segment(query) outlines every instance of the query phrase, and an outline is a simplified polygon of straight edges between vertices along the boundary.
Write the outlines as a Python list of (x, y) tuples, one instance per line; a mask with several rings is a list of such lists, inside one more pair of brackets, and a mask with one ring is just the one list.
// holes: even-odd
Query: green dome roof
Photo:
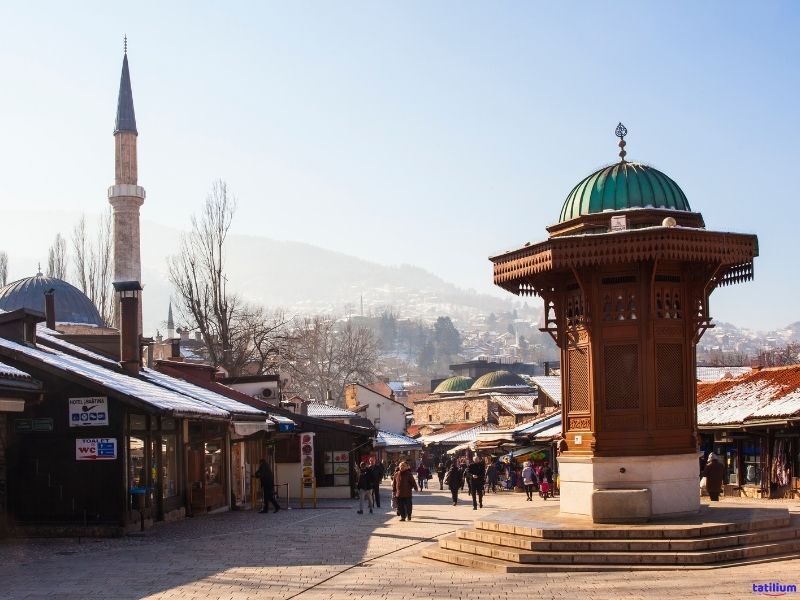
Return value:
[(685, 195), (676, 183), (666, 175), (654, 168), (644, 164), (622, 161), (596, 171), (577, 184), (567, 197), (562, 209), (559, 222), (564, 222), (583, 215), (599, 213), (608, 210), (621, 210), (646, 207), (671, 209), (690, 212), (691, 208)]
[(503, 387), (518, 386), (526, 386), (528, 385), (520, 376), (505, 370), (501, 370), (488, 373), (478, 378), (474, 383), (470, 389), (474, 390)]
[(435, 389), (433, 393), (459, 392), (468, 390), (472, 385), (474, 380), (472, 378), (463, 376), (453, 376), (441, 382)]

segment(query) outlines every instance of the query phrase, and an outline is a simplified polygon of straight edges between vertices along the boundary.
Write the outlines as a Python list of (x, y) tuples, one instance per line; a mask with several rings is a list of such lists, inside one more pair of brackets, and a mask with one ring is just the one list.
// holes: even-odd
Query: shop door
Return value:
[(205, 485), (204, 448), (202, 444), (198, 446), (190, 446), (188, 453), (188, 479), (189, 501), (191, 510), (193, 514), (199, 514), (205, 512)]

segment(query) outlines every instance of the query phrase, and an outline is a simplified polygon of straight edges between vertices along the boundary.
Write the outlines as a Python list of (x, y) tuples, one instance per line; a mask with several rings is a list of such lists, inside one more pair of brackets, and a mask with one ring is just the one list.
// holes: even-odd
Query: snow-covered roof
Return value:
[(0, 337), (0, 351), (6, 350), (44, 364), (68, 374), (72, 374), (111, 390), (139, 400), (159, 409), (173, 412), (177, 416), (189, 416), (200, 415), (226, 418), (229, 412), (190, 397), (164, 388), (138, 378), (97, 365), (54, 349), (35, 348), (8, 340)]
[(534, 406), (537, 396), (532, 394), (509, 395), (505, 394), (492, 394), (492, 400), (496, 402), (507, 412), (512, 415), (533, 414), (537, 411)]
[(389, 450), (420, 448), (423, 446), (419, 440), (401, 434), (379, 430), (377, 433), (377, 441), (375, 445)]
[(725, 379), (736, 378), (742, 375), (747, 374), (752, 372), (752, 368), (744, 366), (714, 367), (701, 366), (696, 367), (696, 379), (702, 382), (708, 382), (719, 381)]
[(0, 378), (9, 379), (32, 381), (32, 377), (28, 374), (12, 366), (0, 362)]
[(520, 424), (512, 428), (504, 429), (497, 429), (480, 433), (477, 437), (477, 441), (486, 444), (495, 443), (503, 440), (514, 441), (519, 438), (534, 437), (541, 432), (557, 426), (560, 434), (561, 426), (561, 410)]
[(37, 325), (37, 340), (46, 346), (54, 347), (67, 353), (79, 356), (114, 367), (118, 367), (119, 363), (108, 357), (91, 351), (87, 349), (69, 342), (60, 337), (60, 333), (48, 328), (42, 323)]
[(308, 416), (319, 418), (357, 418), (361, 416), (358, 413), (335, 406), (320, 402), (311, 401), (307, 403), (308, 413), (307, 411)]
[(752, 372), (735, 379), (729, 379), (711, 383), (698, 383), (698, 425), (705, 426), (739, 424), (747, 422), (768, 420), (778, 418), (793, 418), (800, 419), (800, 364), (785, 367), (767, 368)]
[(561, 422), (560, 417), (558, 423), (554, 424), (549, 427), (538, 432), (534, 435), (532, 439), (539, 441), (551, 441), (561, 436), (562, 430)]
[(473, 427), (456, 431), (450, 431), (442, 433), (437, 433), (426, 436), (422, 436), (418, 439), (424, 444), (427, 445), (436, 443), (441, 444), (459, 444), (476, 440), (479, 433), (497, 429), (497, 426), (493, 424), (477, 424)]
[(531, 381), (537, 385), (540, 389), (543, 392), (554, 401), (557, 405), (561, 405), (561, 376), (534, 376), (530, 377)]
[(213, 391), (193, 384), (187, 381), (161, 373), (149, 368), (145, 368), (140, 372), (143, 378), (155, 384), (191, 397), (217, 408), (237, 414), (265, 415), (265, 412)]

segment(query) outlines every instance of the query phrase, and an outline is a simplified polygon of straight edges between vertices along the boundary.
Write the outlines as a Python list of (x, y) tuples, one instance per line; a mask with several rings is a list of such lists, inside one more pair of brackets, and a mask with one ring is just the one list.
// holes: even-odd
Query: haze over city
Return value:
[[(199, 209), (214, 179), (224, 178), (239, 200), (232, 233), (307, 243), (384, 264), (419, 266), (460, 287), (507, 297), (492, 286), (489, 256), (545, 237), (571, 187), (598, 166), (616, 161), (616, 122), (626, 123), (629, 158), (654, 165), (676, 180), (710, 229), (757, 233), (760, 245), (753, 282), (716, 292), (710, 308), (715, 319), (758, 330), (777, 329), (799, 318), (791, 300), (799, 291), (791, 260), (797, 250), (790, 179), (798, 160), (796, 99), (798, 88), (797, 6), (789, 3), (739, 4), (511, 4), (449, 3), (266, 5), (190, 3), (98, 3), (88, 11), (53, 2), (0, 7), (0, 32), (9, 50), (0, 57), (6, 93), (0, 96), (0, 111), (6, 116), (0, 160), (5, 172), (0, 187), (6, 229), (1, 248), (10, 254), (10, 280), (32, 275), (59, 230), (67, 236), (82, 212), (93, 216), (107, 209), (106, 189), (113, 181), (113, 123), (123, 34), (127, 34), (139, 133), (139, 180), (148, 191), (141, 218), (179, 231)], [(143, 264), (145, 273), (165, 270), (165, 264)]]

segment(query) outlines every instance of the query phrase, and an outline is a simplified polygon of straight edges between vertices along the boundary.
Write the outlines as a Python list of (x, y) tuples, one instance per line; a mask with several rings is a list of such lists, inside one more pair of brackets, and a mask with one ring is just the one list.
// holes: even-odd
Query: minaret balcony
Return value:
[(108, 197), (109, 199), (117, 197), (135, 197), (144, 200), (146, 195), (143, 187), (137, 185), (127, 184), (119, 184), (108, 187)]

